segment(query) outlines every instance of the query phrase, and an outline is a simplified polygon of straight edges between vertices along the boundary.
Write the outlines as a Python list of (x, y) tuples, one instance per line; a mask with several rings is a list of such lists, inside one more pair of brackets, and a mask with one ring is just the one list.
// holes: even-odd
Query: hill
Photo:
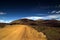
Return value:
[(26, 19), (18, 19), (20, 20), (16, 20), (10, 23), (10, 25), (19, 24), (30, 25), (36, 25), (36, 22), (34, 20)]
[(7, 23), (0, 23), (0, 28), (2, 28), (6, 26), (7, 25), (9, 24)]
[[(20, 20), (15, 20), (7, 25), (9, 25), (13, 26), (11, 25), (27, 25), (31, 27), (40, 32), (42, 32), (46, 35), (48, 40), (60, 40), (60, 21), (56, 20), (40, 20), (42, 19), (36, 20), (24, 19), (18, 19)], [(4, 28), (6, 25), (4, 26), (3, 23), (1, 27), (0, 25), (1, 28), (3, 26)], [(8, 26), (8, 27), (9, 27), (10, 26)]]
[[(42, 32), (46, 35), (47, 35), (48, 40), (60, 40), (60, 21), (56, 20), (36, 20), (24, 19), (18, 19), (20, 20), (16, 20), (10, 23), (10, 25), (20, 25), (21, 24), (28, 25), (40, 32)], [(18, 23), (17, 24), (17, 22), (18, 22)]]

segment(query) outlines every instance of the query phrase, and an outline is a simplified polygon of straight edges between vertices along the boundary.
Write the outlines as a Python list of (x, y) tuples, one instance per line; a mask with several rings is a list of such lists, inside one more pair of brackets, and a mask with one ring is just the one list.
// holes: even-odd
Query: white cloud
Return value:
[(29, 16), (31, 17), (23, 17), (25, 18), (34, 20), (43, 19), (43, 17), (33, 16)]
[(58, 11), (52, 11), (47, 13), (57, 14), (60, 14), (60, 10)]
[(55, 14), (53, 15), (49, 15), (45, 17), (49, 19), (55, 18), (54, 19), (60, 18), (60, 15), (59, 14)]
[(13, 21), (10, 20), (9, 21), (5, 21), (5, 23), (9, 23)]
[(0, 24), (2, 22), (4, 22), (4, 20), (0, 20)]
[(60, 10), (55, 13), (58, 13), (59, 15), (60, 12)]
[(34, 20), (43, 19), (47, 19), (45, 17), (41, 17), (35, 16), (31, 16), (29, 17), (22, 17), (25, 18)]
[(13, 21), (11, 20), (7, 20), (9, 21), (5, 20), (0, 20), (0, 23), (9, 23)]
[(25, 18), (34, 20), (43, 19), (55, 19), (59, 18), (60, 20), (60, 15), (58, 14), (54, 14), (54, 15), (42, 16), (43, 17), (38, 16), (34, 16), (26, 17), (22, 17)]
[(56, 11), (52, 11), (51, 13), (56, 13)]
[(1, 12), (0, 11), (0, 15), (3, 15), (7, 13)]

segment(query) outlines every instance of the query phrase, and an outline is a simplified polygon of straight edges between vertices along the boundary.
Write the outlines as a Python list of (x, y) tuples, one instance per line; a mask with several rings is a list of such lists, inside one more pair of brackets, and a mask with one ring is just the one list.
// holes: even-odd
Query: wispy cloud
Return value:
[(55, 15), (52, 15), (44, 16), (49, 19), (56, 18), (54, 19), (60, 18), (60, 15), (58, 14), (53, 14)]
[(0, 15), (8, 14), (7, 13), (3, 12), (0, 12)]
[(44, 14), (35, 14), (38, 15), (46, 15)]
[(56, 11), (52, 11), (51, 13), (56, 13)]
[(43, 19), (43, 17), (33, 16), (29, 16), (31, 17), (22, 17), (25, 18), (34, 20)]
[(54, 10), (52, 11), (47, 13), (56, 14), (60, 14), (60, 10), (58, 11)]
[(60, 10), (56, 12), (56, 13), (60, 14)]
[(25, 18), (34, 20), (43, 19), (58, 19), (56, 18), (60, 19), (60, 15), (58, 14), (54, 14), (54, 15), (42, 16), (43, 17), (38, 16), (34, 16), (26, 17), (22, 17)]

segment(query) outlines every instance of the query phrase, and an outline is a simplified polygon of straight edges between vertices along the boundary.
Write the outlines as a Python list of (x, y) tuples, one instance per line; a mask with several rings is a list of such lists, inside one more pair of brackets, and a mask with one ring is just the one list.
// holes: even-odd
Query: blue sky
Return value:
[(35, 20), (40, 19), (50, 19), (54, 18), (55, 19), (60, 20), (60, 1), (58, 0), (44, 0), (46, 1), (42, 0), (1, 0), (0, 3), (0, 22), (4, 22), (8, 23), (14, 20), (21, 19), (22, 18), (26, 18)]

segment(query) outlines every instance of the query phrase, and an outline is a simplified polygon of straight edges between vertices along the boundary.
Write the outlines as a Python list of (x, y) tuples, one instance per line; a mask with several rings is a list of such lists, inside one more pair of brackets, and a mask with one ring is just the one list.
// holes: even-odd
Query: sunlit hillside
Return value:
[(8, 25), (5, 27), (0, 29), (0, 40), (47, 40), (46, 35), (43, 34), (45, 33), (39, 32), (33, 28), (29, 27), (31, 26), (23, 25)]
[(36, 20), (24, 19), (19, 19), (21, 20), (16, 20), (11, 23), (10, 25), (15, 25), (22, 24), (29, 25), (29, 26), (34, 28), (35, 29), (40, 32), (42, 32), (46, 35), (48, 40), (60, 40), (60, 21), (54, 19), (50, 20)]
[[(3, 23), (1, 24), (0, 25), (1, 29), (0, 27), (0, 30), (5, 30), (7, 28), (8, 30), (8, 27), (10, 31), (10, 27), (12, 30), (11, 31), (15, 30), (13, 29), (11, 28), (19, 28), (23, 26), (20, 25), (25, 25), (26, 26), (27, 24), (27, 27), (22, 27), (25, 29), (26, 28), (28, 28), (30, 30), (29, 28), (33, 28), (35, 30), (39, 32), (43, 32), (44, 35), (45, 33), (47, 40), (60, 40), (60, 21), (56, 20), (36, 20), (24, 19), (18, 19), (20, 20), (15, 20), (8, 24)], [(35, 32), (31, 30), (31, 32), (34, 32), (35, 34)], [(5, 33), (7, 32), (1, 31), (4, 33)], [(10, 34), (7, 33), (9, 36)], [(20, 28), (19, 31), (21, 31)], [(18, 25), (19, 25), (19, 26), (18, 27)], [(19, 29), (17, 29), (17, 30), (18, 30)]]

